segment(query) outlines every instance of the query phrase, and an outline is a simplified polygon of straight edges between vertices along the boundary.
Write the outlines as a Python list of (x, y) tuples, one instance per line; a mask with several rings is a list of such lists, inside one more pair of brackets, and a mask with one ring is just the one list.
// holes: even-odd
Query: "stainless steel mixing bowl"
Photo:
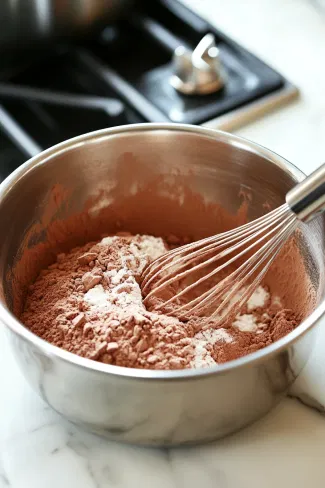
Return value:
[[(283, 202), (285, 193), (305, 175), (284, 159), (260, 146), (229, 134), (193, 126), (144, 124), (104, 130), (81, 136), (58, 145), (31, 159), (11, 175), (0, 187), (0, 319), (6, 326), (15, 356), (26, 378), (47, 403), (68, 419), (90, 430), (117, 440), (150, 445), (171, 445), (208, 441), (236, 431), (262, 416), (272, 408), (286, 392), (307, 361), (312, 349), (316, 327), (324, 312), (324, 226), (321, 216), (302, 231), (301, 244), (306, 256), (306, 265), (317, 291), (317, 307), (297, 329), (273, 345), (250, 355), (219, 366), (203, 370), (163, 371), (137, 370), (107, 365), (84, 359), (53, 346), (30, 333), (12, 313), (13, 307), (20, 308), (24, 290), (24, 284), (19, 271), (23, 251), (37, 249), (27, 269), (31, 280), (40, 267), (50, 260), (49, 246), (41, 246), (49, 238), (45, 229), (57, 220), (64, 221), (87, 206), (89, 219), (99, 219), (101, 207), (110, 207), (117, 200), (134, 197), (134, 211), (126, 217), (125, 227), (141, 232), (155, 231), (150, 224), (143, 230), (137, 218), (137, 195), (141, 185), (148, 184), (159, 176), (173, 183), (175, 188), (185, 185), (207, 203), (211, 201), (220, 202), (232, 212), (239, 207), (241, 190), (249, 190), (253, 196), (249, 211), (250, 219), (265, 212), (265, 200), (274, 206)], [(170, 222), (171, 232), (177, 232), (177, 219), (172, 215), (164, 215), (155, 209), (155, 194), (147, 208), (142, 205), (141, 212), (148, 211), (155, 226), (164, 220)], [(102, 222), (102, 232), (113, 226), (116, 215), (112, 214), (111, 221)], [(50, 245), (57, 250), (65, 246), (52, 235)], [(137, 164), (143, 169), (130, 178), (124, 177)], [(193, 218), (192, 226), (204, 234), (212, 229), (205, 229)], [(165, 198), (175, 198), (173, 191), (161, 186)], [(75, 234), (68, 246), (85, 238)], [(99, 194), (106, 195), (100, 202), (93, 197)], [(123, 185), (118, 186), (120, 175), (124, 175)]]

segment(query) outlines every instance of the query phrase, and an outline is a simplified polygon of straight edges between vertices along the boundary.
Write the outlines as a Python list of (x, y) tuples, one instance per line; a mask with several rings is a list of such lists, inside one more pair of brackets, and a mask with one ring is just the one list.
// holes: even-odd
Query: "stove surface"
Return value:
[[(0, 82), (0, 181), (25, 160), (52, 145), (83, 133), (107, 127), (142, 122), (172, 122), (211, 125), (221, 128), (227, 128), (251, 114), (258, 113), (296, 94), (296, 89), (278, 73), (188, 9), (176, 0), (156, 0), (150, 2), (140, 1), (132, 15), (116, 24), (105, 28), (96, 39), (73, 46), (59, 46), (35, 60), (26, 68)], [(218, 67), (222, 70), (222, 84), (216, 91), (205, 94), (186, 94), (174, 88), (170, 80), (176, 73), (182, 81), (186, 78), (184, 85), (196, 88), (195, 82), (205, 84), (219, 74)], [(208, 39), (214, 43), (202, 51), (202, 39)]]

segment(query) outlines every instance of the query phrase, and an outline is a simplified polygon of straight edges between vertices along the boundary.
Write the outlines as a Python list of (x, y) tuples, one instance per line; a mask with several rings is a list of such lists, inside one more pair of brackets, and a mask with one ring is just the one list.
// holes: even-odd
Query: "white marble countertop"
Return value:
[[(323, 351), (325, 344), (325, 329), (319, 332), (317, 346), (309, 363), (291, 391), (314, 408), (307, 407), (295, 399), (286, 399), (263, 420), (226, 439), (205, 446), (167, 450), (137, 448), (109, 442), (86, 433), (67, 423), (41, 401), (26, 384), (13, 360), (4, 337), (4, 331), (0, 329), (1, 354), (0, 359), (0, 488), (78, 488), (193, 488), (270, 488), (276, 486), (303, 488), (309, 485), (315, 488), (324, 486), (323, 462), (325, 443), (325, 420), (322, 414), (325, 410), (325, 362)], [(325, 159), (324, 135), (325, 131), (325, 17), (315, 8), (316, 0), (193, 0), (186, 2), (285, 75), (301, 89), (301, 97), (296, 102), (241, 129), (237, 133), (254, 140), (279, 153), (308, 173)]]

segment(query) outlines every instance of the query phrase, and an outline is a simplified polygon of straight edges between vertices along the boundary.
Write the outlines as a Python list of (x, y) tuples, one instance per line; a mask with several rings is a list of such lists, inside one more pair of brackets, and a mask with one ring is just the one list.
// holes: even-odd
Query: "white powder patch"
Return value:
[(84, 296), (84, 300), (91, 306), (93, 306), (99, 308), (111, 308), (112, 304), (111, 304), (109, 295), (107, 291), (105, 291), (102, 285), (97, 285), (97, 286), (93, 288), (86, 292)]
[(138, 258), (138, 271), (141, 273), (150, 260), (150, 262), (154, 260), (164, 254), (167, 250), (163, 241), (161, 238), (156, 238), (152, 236), (141, 236), (144, 238), (140, 241), (136, 242), (133, 241), (130, 245), (130, 251), (136, 260)]
[(126, 291), (120, 291), (121, 289), (123, 290), (123, 285), (115, 289), (115, 304), (119, 307), (132, 307), (135, 311), (136, 307), (140, 312), (146, 310), (142, 302), (142, 296), (140, 288), (137, 282), (134, 280), (133, 286), (130, 286)]
[[(147, 264), (159, 257), (167, 251), (166, 247), (162, 238), (158, 238), (146, 235), (134, 236), (141, 239), (131, 241), (129, 247), (124, 247), (119, 256), (122, 268), (131, 270), (138, 275), (142, 273)], [(120, 236), (108, 236), (101, 240), (100, 244), (104, 246), (110, 247), (115, 240), (119, 239)]]
[(113, 270), (105, 272), (105, 277), (111, 286), (108, 291), (109, 297), (116, 307), (126, 308), (127, 307), (131, 307), (144, 310), (145, 308), (142, 302), (142, 296), (140, 287), (135, 278), (131, 275), (129, 273), (127, 269), (123, 268), (118, 270)]
[(251, 296), (247, 302), (247, 311), (251, 311), (257, 308), (261, 308), (261, 307), (265, 306), (270, 297), (270, 296), (269, 292), (265, 290), (262, 286), (259, 286)]
[[(103, 273), (103, 278), (109, 286), (106, 291), (102, 285), (98, 285), (88, 291), (84, 296), (85, 302), (90, 309), (96, 310), (107, 311), (119, 313), (121, 309), (125, 310), (128, 309), (130, 314), (140, 313), (146, 310), (143, 304), (141, 290), (139, 285), (132, 273), (140, 275), (148, 262), (153, 260), (166, 252), (166, 248), (162, 239), (151, 236), (143, 236), (137, 241), (132, 241), (128, 247), (123, 247), (118, 254), (118, 258), (120, 262), (120, 268), (110, 269)], [(100, 244), (104, 246), (109, 247), (121, 237), (118, 236), (109, 236), (102, 239)]]
[(199, 368), (212, 366), (217, 364), (211, 356), (210, 352), (207, 348), (208, 344), (212, 346), (218, 342), (228, 343), (232, 342), (233, 338), (225, 329), (221, 328), (219, 329), (208, 329), (207, 331), (196, 334), (192, 340), (192, 344), (194, 348), (194, 359), (192, 363), (192, 367)]
[[(125, 256), (123, 255), (120, 256), (122, 265), (124, 268), (136, 270), (137, 266), (139, 268), (138, 264), (139, 264), (136, 258), (133, 254), (130, 254)], [(143, 271), (139, 269), (138, 274), (139, 274)]]
[[(105, 197), (101, 197), (100, 201), (94, 204), (88, 211), (88, 212), (91, 216), (95, 216), (99, 214), (99, 213), (102, 209), (106, 208), (114, 202), (114, 198), (111, 196), (107, 196)], [(110, 191), (114, 189), (116, 185), (114, 184), (109, 184), (106, 180), (105, 182), (105, 191)]]
[[(229, 343), (234, 340), (230, 333), (224, 328), (218, 329), (210, 329), (204, 332), (200, 332), (193, 337), (192, 344), (194, 348), (194, 359), (192, 362), (192, 367), (199, 368), (217, 365), (206, 346), (212, 346), (218, 342)], [(257, 323), (256, 317), (252, 314), (243, 314), (237, 316), (232, 325), (242, 332), (252, 332), (259, 334), (263, 332), (265, 325)], [(270, 297), (270, 293), (261, 286), (259, 286), (247, 302), (247, 309), (250, 311), (265, 306)], [(229, 302), (226, 312), (228, 312), (234, 304), (238, 302), (242, 297), (246, 289), (244, 286)], [(265, 319), (267, 314), (264, 314)]]
[(191, 364), (192, 367), (197, 368), (202, 368), (211, 366), (215, 366), (217, 364), (206, 349), (204, 344), (200, 344), (195, 345), (195, 354), (194, 359)]
[(112, 245), (113, 242), (119, 239), (118, 238), (117, 236), (109, 236), (104, 238), (103, 238), (100, 243), (100, 244), (104, 246), (108, 246)]
[[(266, 326), (263, 324), (258, 324), (256, 317), (252, 314), (238, 314), (232, 325), (242, 332), (250, 332), (261, 333), (261, 330)], [(270, 294), (263, 286), (259, 286), (251, 296), (247, 303), (247, 311), (252, 311), (258, 308), (261, 308), (265, 306), (270, 298)], [(232, 305), (237, 301), (244, 292), (246, 288), (244, 288), (233, 298)], [(263, 318), (269, 318), (268, 314), (263, 314)]]
[(127, 280), (130, 276), (127, 269), (125, 268), (120, 268), (122, 269), (110, 270), (105, 272), (105, 277), (107, 281), (113, 285), (118, 285)]
[(256, 332), (258, 328), (258, 326), (256, 322), (256, 318), (252, 315), (248, 314), (244, 314), (242, 315), (238, 315), (232, 325), (238, 329), (243, 332)]
[(226, 329), (221, 328), (219, 329), (209, 329), (206, 331), (197, 333), (195, 337), (195, 338), (199, 340), (205, 340), (207, 344), (211, 344), (212, 345), (219, 341), (228, 343), (232, 342), (232, 338), (230, 334), (226, 331)]

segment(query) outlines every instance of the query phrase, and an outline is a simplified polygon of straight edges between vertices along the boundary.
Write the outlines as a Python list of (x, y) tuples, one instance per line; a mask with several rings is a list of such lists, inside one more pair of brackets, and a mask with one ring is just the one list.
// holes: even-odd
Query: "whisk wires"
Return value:
[(147, 305), (153, 297), (161, 297), (162, 293), (167, 289), (176, 291), (168, 299), (162, 300), (155, 306), (155, 310), (181, 317), (188, 317), (192, 315), (203, 316), (207, 318), (207, 322), (202, 329), (209, 327), (208, 322), (213, 320), (215, 325), (227, 318), (230, 313), (235, 315), (249, 298), (261, 281), (280, 250), (283, 244), (296, 228), (299, 221), (286, 203), (280, 207), (253, 221), (237, 228), (178, 248), (169, 252), (155, 260), (146, 268), (142, 277), (142, 291), (145, 298), (144, 301)]

